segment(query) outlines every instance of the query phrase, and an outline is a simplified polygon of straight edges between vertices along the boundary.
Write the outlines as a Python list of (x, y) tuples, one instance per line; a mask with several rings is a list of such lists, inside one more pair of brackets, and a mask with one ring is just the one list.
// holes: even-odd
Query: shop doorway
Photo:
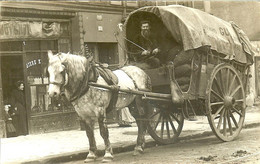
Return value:
[(10, 95), (15, 86), (15, 83), (19, 80), (25, 81), (24, 80), (23, 64), (22, 55), (18, 55), (16, 56), (1, 56), (1, 63), (2, 79), (3, 97), (4, 103), (10, 103)]
[[(11, 55), (13, 56), (1, 54), (0, 60), (1, 62), (1, 70), (2, 88), (3, 99), (4, 105), (6, 105), (11, 104), (11, 100), (12, 92), (16, 87), (16, 82), (20, 80), (23, 81), (24, 81), (23, 57), (22, 54), (18, 55)], [(23, 116), (26, 117), (23, 119), (27, 120), (27, 116)]]

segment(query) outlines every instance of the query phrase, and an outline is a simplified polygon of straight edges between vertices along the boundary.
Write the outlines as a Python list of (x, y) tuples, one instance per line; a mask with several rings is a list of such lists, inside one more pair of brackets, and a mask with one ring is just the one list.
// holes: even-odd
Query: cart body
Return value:
[[(164, 56), (159, 57), (164, 66), (145, 70), (151, 78), (154, 93), (169, 94), (173, 96), (172, 89), (172, 82), (176, 83), (184, 99), (184, 103), (180, 105), (170, 101), (166, 102), (159, 99), (151, 99), (153, 111), (150, 118), (149, 132), (154, 139), (161, 143), (173, 143), (179, 135), (182, 129), (184, 117), (189, 117), (190, 113), (197, 114), (203, 114), (207, 116), (211, 127), (216, 136), (223, 141), (229, 141), (237, 137), (241, 130), (244, 121), (245, 113), (245, 90), (247, 85), (249, 66), (253, 64), (253, 52), (249, 40), (241, 29), (233, 23), (230, 23), (202, 11), (195, 9), (176, 5), (171, 6), (158, 6), (146, 7), (138, 9), (129, 14), (124, 24), (126, 40), (124, 41), (125, 47), (130, 51), (135, 34), (140, 33), (140, 22), (144, 20), (150, 21), (152, 28), (152, 33), (156, 33), (162, 46), (167, 45), (176, 48), (182, 47), (174, 57)], [(173, 62), (173, 80), (168, 66), (171, 61)], [(129, 59), (133, 60), (133, 53), (128, 53)]]

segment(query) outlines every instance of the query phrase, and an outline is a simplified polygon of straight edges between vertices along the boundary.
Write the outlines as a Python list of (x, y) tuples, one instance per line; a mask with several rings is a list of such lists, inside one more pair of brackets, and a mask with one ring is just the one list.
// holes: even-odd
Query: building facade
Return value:
[(124, 61), (125, 57), (120, 58), (118, 54), (122, 52), (114, 35), (118, 27), (117, 26), (126, 15), (128, 13), (138, 7), (138, 2), (111, 2), (109, 1), (100, 3), (96, 2), (84, 2), (80, 3), (74, 2), (73, 3), (65, 2), (1, 2), (0, 33), (0, 64), (1, 68), (0, 75), (0, 99), (1, 105), (0, 126), (1, 128), (0, 133), (1, 137), (5, 137), (5, 126), (3, 118), (4, 106), (10, 104), (10, 97), (16, 81), (23, 80), (25, 84), (25, 90), (28, 134), (35, 134), (79, 128), (79, 119), (72, 106), (65, 104), (61, 101), (55, 101), (49, 98), (47, 93), (49, 81), (46, 68), (48, 64), (47, 50), (51, 50), (55, 53), (60, 52), (72, 52), (76, 54), (84, 55), (84, 46), (88, 46), (93, 53), (96, 62), (108, 63), (110, 66), (115, 67)]
[[(117, 38), (118, 24), (123, 22), (127, 15), (132, 11), (140, 7), (151, 5), (173, 5), (177, 4), (195, 8), (205, 11), (228, 21), (234, 20), (249, 36), (249, 38), (259, 45), (260, 35), (258, 26), (253, 27), (252, 22), (248, 21), (253, 14), (254, 19), (259, 18), (259, 2), (254, 2), (250, 3), (244, 2), (227, 2), (191, 1), (127, 1), (73, 2), (60, 1), (53, 2), (40, 1), (38, 2), (1, 2), (0, 30), (0, 89), (0, 137), (5, 137), (5, 130), (3, 116), (3, 107), (10, 103), (10, 95), (16, 81), (22, 79), (25, 83), (25, 88), (28, 129), (28, 134), (35, 134), (79, 128), (79, 118), (71, 106), (65, 104), (61, 101), (55, 101), (50, 99), (47, 94), (48, 86), (48, 78), (46, 69), (48, 63), (47, 50), (51, 50), (55, 53), (60, 52), (70, 52), (77, 54), (84, 55), (86, 45), (93, 52), (95, 61), (102, 63), (108, 63), (110, 68), (114, 68), (124, 63), (126, 59), (123, 48)], [(246, 5), (244, 15), (238, 18), (237, 13), (241, 7)], [(257, 69), (260, 64), (260, 57), (256, 57)], [(256, 70), (256, 82), (260, 77), (260, 73)], [(256, 83), (255, 86), (260, 89), (260, 84)], [(112, 114), (109, 118), (114, 119)]]

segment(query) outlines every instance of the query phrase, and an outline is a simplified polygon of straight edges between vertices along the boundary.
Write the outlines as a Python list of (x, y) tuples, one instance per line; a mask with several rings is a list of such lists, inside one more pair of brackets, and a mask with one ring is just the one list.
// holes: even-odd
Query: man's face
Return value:
[(143, 23), (141, 26), (141, 32), (144, 34), (142, 35), (148, 36), (150, 33), (150, 27), (149, 23)]

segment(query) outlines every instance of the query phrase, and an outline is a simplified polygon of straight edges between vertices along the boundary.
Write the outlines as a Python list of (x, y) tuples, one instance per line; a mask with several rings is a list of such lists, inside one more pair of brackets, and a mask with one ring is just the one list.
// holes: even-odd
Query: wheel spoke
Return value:
[(226, 91), (224, 85), (223, 86), (224, 83), (222, 75), (222, 70), (220, 70), (219, 73), (220, 81), (222, 90), (225, 96), (225, 94), (228, 94), (224, 91)]
[(220, 116), (220, 117), (217, 128), (218, 129), (220, 130), (221, 125), (223, 118), (224, 114), (224, 110), (222, 110)]
[(227, 118), (226, 109), (224, 112), (224, 116), (223, 129), (223, 135), (226, 136), (226, 124)]
[(241, 87), (242, 90), (242, 87), (241, 86), (237, 86), (237, 87), (230, 95), (230, 96), (234, 96)]
[(238, 99), (240, 100), (235, 100), (235, 102), (244, 102), (244, 99)]
[(173, 123), (172, 122), (171, 117), (170, 119), (170, 115), (169, 117), (168, 115), (169, 121), (173, 130), (174, 134), (177, 134), (177, 131)]
[(211, 103), (210, 106), (219, 105), (223, 105), (225, 103), (223, 102), (213, 102), (215, 103)]
[(224, 106), (221, 106), (213, 116), (213, 119), (215, 119), (219, 113), (223, 110)]
[(162, 117), (162, 121), (161, 130), (161, 135), (160, 133), (161, 138), (163, 138), (164, 126), (164, 117)]
[(217, 85), (216, 86), (219, 92), (223, 97), (224, 95), (224, 93), (219, 84), (218, 79), (217, 81), (216, 77), (214, 77), (215, 83), (213, 83)]
[(156, 131), (156, 129), (161, 119), (162, 116), (161, 112), (154, 127), (154, 131)]
[(177, 120), (179, 119), (175, 116), (173, 115), (175, 114), (171, 113), (170, 114), (173, 118), (174, 119), (176, 120), (178, 124), (181, 124), (180, 120)]
[(240, 113), (235, 107), (231, 108), (238, 114), (242, 117), (242, 113)]
[[(226, 86), (227, 92), (229, 90), (229, 84), (228, 86), (229, 82), (230, 70), (231, 69), (227, 69), (226, 82)], [(229, 93), (227, 93), (227, 94), (228, 94)]]
[(230, 93), (232, 89), (233, 84), (236, 78), (236, 75), (234, 75), (231, 81), (229, 88), (228, 94), (230, 94)]
[(232, 119), (234, 124), (235, 124), (236, 128), (238, 128), (238, 125), (236, 120), (232, 112), (230, 112), (230, 115)]
[(212, 89), (211, 88), (211, 92), (220, 99), (224, 101), (223, 97), (220, 96), (217, 92)]
[(227, 119), (230, 132), (230, 135), (233, 135), (232, 127), (229, 113), (230, 113), (230, 110), (227, 110)]
[(162, 111), (160, 110), (158, 110), (149, 117), (151, 118), (153, 117)]
[(168, 121), (166, 121), (166, 126), (168, 139), (170, 139), (170, 132), (169, 128)]

